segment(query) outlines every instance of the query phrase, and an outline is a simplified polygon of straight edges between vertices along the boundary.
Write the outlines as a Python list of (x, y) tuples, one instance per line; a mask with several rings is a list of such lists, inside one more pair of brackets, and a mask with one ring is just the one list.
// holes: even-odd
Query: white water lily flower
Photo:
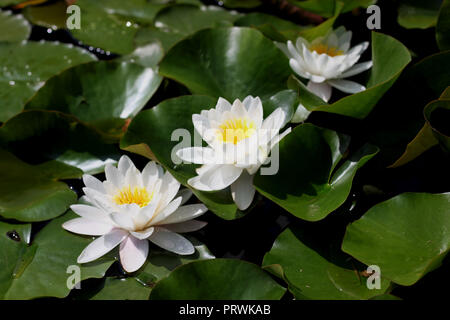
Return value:
[(144, 263), (148, 255), (149, 245), (148, 240), (162, 248), (181, 255), (188, 255), (194, 253), (195, 249), (191, 242), (177, 233), (196, 231), (205, 226), (205, 222), (192, 220), (208, 210), (203, 204), (182, 205), (191, 197), (192, 193), (189, 189), (179, 190), (181, 184), (168, 172), (164, 173), (163, 169), (153, 161), (149, 162), (141, 173), (127, 156), (121, 156), (117, 168), (110, 164), (105, 167), (106, 180), (102, 182), (90, 175), (84, 175), (83, 180), (86, 187), (82, 189), (85, 193), (84, 200), (90, 205), (80, 204), (72, 205), (71, 209), (81, 217), (64, 222), (63, 228), (74, 233), (86, 235), (100, 236), (85, 248), (78, 258), (77, 263), (85, 263), (95, 260), (104, 255), (120, 244), (119, 254), (121, 263), (125, 271), (133, 272), (139, 269)]
[(208, 147), (193, 147), (181, 149), (176, 152), (178, 157), (187, 162), (204, 165), (195, 170), (198, 175), (188, 180), (188, 184), (199, 190), (206, 191), (222, 190), (230, 186), (233, 199), (239, 209), (244, 210), (249, 207), (254, 197), (255, 191), (253, 184), (253, 177), (261, 166), (269, 161), (269, 155), (272, 149), (284, 136), (290, 132), (290, 127), (282, 134), (278, 134), (285, 121), (286, 115), (282, 108), (278, 108), (263, 121), (263, 106), (259, 97), (248, 96), (242, 102), (236, 98), (232, 106), (226, 99), (219, 98), (216, 107), (209, 110), (202, 110), (200, 114), (194, 114), (192, 118), (195, 129), (208, 144)]
[(288, 56), (291, 68), (300, 76), (308, 80), (307, 88), (328, 103), (332, 93), (332, 87), (349, 94), (357, 93), (366, 90), (364, 86), (355, 82), (344, 79), (355, 75), (365, 71), (372, 67), (372, 61), (357, 63), (364, 51), (368, 48), (369, 42), (363, 42), (350, 49), (350, 44), (352, 36), (352, 31), (346, 31), (345, 27), (340, 27), (335, 30), (330, 32), (325, 36), (316, 39), (310, 43), (305, 39), (301, 37), (297, 38), (295, 46), (290, 40), (285, 44), (278, 44), (279, 48)]

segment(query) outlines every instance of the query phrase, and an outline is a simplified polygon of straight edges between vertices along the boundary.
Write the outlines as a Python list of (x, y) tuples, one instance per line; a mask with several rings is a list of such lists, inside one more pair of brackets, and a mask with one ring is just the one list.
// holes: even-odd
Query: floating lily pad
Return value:
[(27, 40), (31, 32), (31, 28), (30, 24), (26, 21), (22, 15), (18, 14), (13, 15), (11, 11), (0, 11), (0, 30), (5, 31), (0, 34), (0, 42), (19, 42), (25, 40)]
[[(403, 70), (410, 61), (411, 57), (407, 48), (398, 41), (391, 37), (377, 32), (372, 32), (372, 52), (373, 66), (366, 90), (359, 93), (347, 96), (331, 104), (327, 104), (317, 97), (311, 104), (311, 94), (306, 92), (308, 90), (304, 84), (294, 78), (289, 81), (289, 88), (298, 90), (301, 104), (309, 111), (318, 111), (334, 113), (356, 118), (361, 119), (365, 118), (370, 113), (377, 103), (385, 93), (395, 82)], [(302, 99), (303, 95), (308, 98)]]
[(119, 62), (98, 61), (74, 67), (50, 79), (36, 94), (26, 106), (26, 109), (43, 109), (56, 110), (73, 115), (82, 121), (103, 128), (105, 122), (113, 122), (114, 120), (131, 118), (140, 111), (155, 92), (163, 79), (153, 69), (144, 67), (133, 63)]
[(268, 39), (255, 29), (234, 27), (232, 28), (219, 28), (200, 31), (193, 36), (175, 45), (167, 54), (160, 64), (160, 73), (185, 85), (192, 93), (209, 95), (216, 98), (221, 97), (233, 101), (237, 98), (243, 99), (249, 95), (258, 96), (262, 98), (270, 96), (286, 88), (286, 81), (290, 73), (288, 60), (282, 52)]
[(117, 147), (113, 145), (101, 134), (81, 123), (73, 117), (53, 111), (30, 110), (23, 112), (6, 122), (0, 129), (0, 146), (9, 150), (24, 160), (31, 163), (40, 163), (44, 161), (53, 160), (78, 168), (86, 173), (93, 174), (103, 172), (104, 166), (109, 163), (115, 164), (120, 155)]
[(76, 195), (65, 183), (57, 181), (60, 179), (67, 179), (81, 176), (82, 172), (75, 168), (53, 161), (34, 166), (29, 165), (21, 161), (8, 152), (0, 149), (0, 170), (2, 178), (0, 181), (0, 215), (6, 218), (27, 222), (48, 220), (63, 214), (68, 208), (72, 204), (76, 201)]
[(176, 269), (167, 277), (158, 282), (153, 289), (150, 296), (151, 300), (171, 299), (176, 300), (195, 300), (199, 299), (210, 300), (278, 300), (283, 296), (285, 289), (274, 281), (271, 277), (258, 266), (244, 261), (231, 259), (214, 259), (191, 262)]
[(342, 250), (368, 265), (379, 265), (382, 275), (396, 283), (408, 286), (414, 284), (427, 273), (438, 267), (450, 249), (450, 217), (449, 213), (450, 193), (438, 194), (414, 193), (405, 193), (374, 206), (358, 220), (349, 225), (342, 246)]
[(94, 56), (85, 51), (66, 44), (62, 44), (55, 42), (23, 42), (19, 44), (0, 44), (0, 62), (2, 77), (0, 80), (0, 103), (2, 107), (0, 110), (0, 122), (4, 122), (22, 110), (27, 100), (31, 98), (36, 91), (44, 84), (47, 79), (56, 74), (75, 65), (96, 60)]
[(66, 28), (66, 23), (69, 16), (67, 13), (67, 3), (63, 0), (58, 1), (49, 3), (37, 6), (27, 6), (23, 11), (24, 16), (31, 22), (36, 25), (54, 29), (62, 29)]
[(370, 145), (366, 145), (349, 157), (343, 159), (344, 154), (347, 150), (349, 143), (349, 137), (337, 133), (331, 130), (320, 128), (310, 124), (304, 124), (297, 127), (279, 143), (279, 155), (276, 159), (272, 154), (271, 166), (278, 164), (279, 171), (274, 175), (256, 175), (254, 185), (259, 192), (285, 209), (296, 216), (305, 220), (314, 221), (321, 220), (344, 203), (350, 192), (353, 179), (358, 169), (362, 166), (377, 153), (378, 149)]
[[(9, 273), (9, 282), (1, 287), (0, 296), (7, 300), (26, 299), (32, 299), (42, 297), (66, 297), (75, 283), (68, 278), (75, 275), (74, 270), (79, 267), (80, 280), (103, 277), (106, 271), (114, 261), (112, 257), (106, 256), (88, 264), (78, 265), (76, 261), (81, 251), (92, 241), (88, 238), (77, 236), (66, 231), (61, 226), (64, 222), (75, 217), (75, 213), (71, 212), (59, 218), (53, 220), (40, 231), (29, 246), (23, 245), (19, 255), (13, 254), (8, 256), (11, 265), (15, 266), (14, 272)], [(7, 246), (8, 250), (18, 245), (10, 239)]]
[(425, 29), (435, 26), (438, 17), (441, 0), (430, 0), (426, 1), (416, 0), (406, 0), (401, 3), (398, 10), (398, 22), (402, 27), (410, 29), (416, 28)]
[(275, 273), (277, 269), (279, 274), (289, 285), (289, 289), (297, 299), (347, 300), (364, 299), (368, 299), (385, 293), (389, 287), (390, 282), (382, 277), (380, 280), (380, 288), (371, 290), (366, 287), (367, 278), (360, 274), (362, 270), (356, 269), (342, 252), (332, 254), (328, 251), (313, 245), (312, 236), (305, 235), (305, 232), (298, 228), (288, 228), (279, 235), (272, 248), (264, 257), (263, 266)]

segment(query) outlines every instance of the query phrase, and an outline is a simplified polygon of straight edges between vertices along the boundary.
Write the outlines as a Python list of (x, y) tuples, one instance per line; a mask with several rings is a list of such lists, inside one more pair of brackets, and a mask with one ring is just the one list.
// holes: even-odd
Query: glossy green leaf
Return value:
[(60, 215), (66, 211), (68, 207), (76, 201), (76, 194), (64, 183), (57, 180), (78, 177), (83, 173), (80, 170), (57, 162), (49, 162), (34, 166), (29, 165), (21, 161), (8, 152), (0, 149), (0, 170), (2, 179), (0, 179), (0, 215), (6, 218), (29, 222), (34, 221), (41, 221), (50, 219)]
[(403, 0), (399, 6), (398, 11), (398, 17), (397, 21), (402, 27), (410, 29), (416, 28), (425, 29), (435, 26), (436, 24), (440, 6), (442, 2), (441, 0), (430, 0), (426, 1), (416, 0)]
[[(366, 90), (357, 94), (349, 95), (331, 104), (324, 104), (320, 105), (320, 98), (312, 98), (311, 94), (305, 94), (306, 90), (306, 86), (296, 79), (289, 82), (289, 88), (299, 90), (300, 102), (310, 111), (318, 111), (334, 113), (356, 118), (363, 119), (370, 113), (377, 103), (390, 87), (392, 86), (411, 59), (408, 49), (398, 41), (391, 37), (377, 32), (372, 32), (372, 54), (373, 66)], [(306, 101), (301, 97), (306, 96)]]
[(155, 20), (155, 26), (161, 29), (170, 31), (170, 32), (179, 34), (188, 35), (193, 34), (199, 30), (217, 26), (231, 26), (232, 24), (241, 15), (228, 11), (216, 6), (209, 6), (201, 7), (186, 5), (178, 5), (169, 7), (161, 11), (157, 16)]
[(448, 152), (450, 152), (450, 131), (448, 126), (450, 118), (450, 99), (444, 99), (440, 100), (434, 101), (425, 107), (424, 112), (425, 118), (431, 129), (434, 136), (443, 148)]
[(58, 28), (62, 29), (66, 28), (66, 24), (68, 16), (66, 10), (67, 12), (67, 3), (63, 0), (59, 0), (55, 2), (52, 2), (37, 6), (27, 6), (23, 11), (24, 16), (32, 23), (36, 25), (42, 26), (47, 28), (58, 29)]
[(73, 115), (82, 121), (93, 125), (100, 124), (100, 128), (104, 127), (105, 122), (117, 119), (126, 119), (134, 116), (142, 109), (160, 85), (162, 79), (154, 70), (133, 63), (98, 61), (74, 67), (50, 79), (36, 94), (26, 106), (26, 109), (43, 109), (56, 110)]
[(443, 0), (443, 2), (439, 12), (436, 28), (436, 37), (438, 45), (441, 50), (450, 50), (450, 0)]
[[(286, 88), (286, 81), (290, 73), (288, 61), (282, 52), (268, 39), (255, 29), (234, 27), (232, 28), (219, 28), (200, 31), (193, 36), (175, 45), (167, 54), (160, 65), (160, 73), (185, 85), (193, 94), (206, 94), (217, 98), (222, 97), (231, 101), (237, 98), (242, 99), (249, 95), (258, 96), (262, 98), (270, 96)], [(272, 61), (268, 65), (266, 61)]]
[[(106, 271), (115, 260), (110, 257), (106, 256), (88, 264), (78, 265), (76, 262), (77, 258), (81, 252), (91, 241), (91, 239), (72, 234), (62, 228), (61, 225), (66, 221), (75, 217), (74, 213), (71, 212), (59, 218), (53, 220), (40, 231), (33, 240), (30, 246), (23, 246), (20, 257), (10, 256), (16, 271), (9, 275), (10, 279), (8, 285), (3, 287), (0, 296), (7, 300), (26, 299), (32, 299), (42, 297), (57, 297), (61, 298), (67, 296), (71, 289), (76, 284), (68, 278), (74, 275), (74, 271), (68, 267), (80, 267), (80, 280), (84, 280), (90, 278), (100, 278), (104, 276)], [(8, 246), (18, 245), (10, 242)]]
[[(165, 168), (171, 172), (174, 177), (184, 185), (188, 187), (187, 180), (196, 175), (194, 165), (181, 164), (177, 165), (172, 161), (172, 153), (176, 158), (175, 153), (178, 148), (191, 146), (191, 138), (198, 134), (194, 132), (192, 120), (192, 114), (201, 112), (201, 110), (208, 109), (215, 107), (217, 100), (206, 96), (182, 96), (182, 97), (166, 100), (152, 109), (143, 111), (136, 116), (131, 123), (126, 133), (123, 137), (120, 145), (122, 149), (143, 155), (154, 160), (158, 160)], [(229, 190), (225, 190), (216, 192), (204, 192), (193, 190), (194, 194), (203, 202), (207, 205), (209, 209), (223, 218), (228, 219), (232, 219), (242, 216), (233, 201)], [(172, 135), (176, 129), (187, 129), (190, 134), (188, 141), (184, 141), (180, 136), (175, 133), (172, 142)], [(177, 149), (174, 148), (178, 145)]]
[(381, 274), (392, 281), (402, 285), (412, 285), (428, 272), (438, 267), (450, 248), (450, 217), (449, 213), (450, 193), (438, 194), (414, 193), (405, 193), (374, 206), (358, 220), (349, 225), (342, 245), (342, 249), (357, 259), (369, 265), (378, 265), (381, 270)]
[(382, 277), (380, 280), (380, 289), (375, 289), (371, 290), (366, 287), (367, 278), (360, 274), (362, 270), (358, 270), (348, 261), (348, 257), (341, 252), (333, 253), (318, 247), (317, 242), (312, 240), (315, 237), (307, 236), (301, 229), (293, 228), (288, 228), (279, 235), (272, 248), (264, 257), (263, 266), (270, 270), (277, 266), (281, 272), (280, 276), (289, 284), (289, 289), (297, 299), (345, 300), (366, 299), (385, 293), (391, 283)]
[(92, 300), (148, 300), (150, 294), (151, 288), (144, 286), (140, 283), (133, 277), (129, 278), (115, 278), (107, 277), (101, 285), (101, 288), (94, 294), (89, 298)]
[[(347, 150), (350, 140), (348, 136), (341, 135), (331, 130), (320, 128), (310, 124), (304, 124), (297, 127), (279, 143), (279, 169), (276, 175), (256, 175), (254, 185), (259, 192), (285, 209), (296, 216), (305, 220), (312, 221), (320, 220), (339, 207), (346, 199), (351, 189), (353, 179), (358, 169), (377, 153), (377, 148), (367, 144), (349, 157), (344, 159), (344, 154)], [(272, 167), (276, 161), (276, 157), (272, 162)]]
[(86, 51), (76, 48), (71, 45), (46, 42), (26, 42), (18, 44), (0, 44), (0, 65), (2, 69), (2, 76), (0, 79), (0, 107), (0, 123), (5, 121), (21, 111), (26, 103), (48, 78), (60, 72), (73, 66), (95, 60), (95, 57), (90, 54)]
[(11, 224), (0, 222), (0, 245), (2, 249), (0, 251), (0, 298), (3, 298), (4, 294), (8, 289), (10, 287), (13, 280), (13, 276), (16, 272), (16, 267), (23, 253), (27, 248), (30, 241), (31, 229), (31, 224)]
[(231, 259), (212, 259), (192, 262), (175, 269), (170, 275), (157, 283), (151, 292), (150, 299), (157, 300), (165, 299), (182, 300), (195, 300), (199, 299), (210, 300), (275, 300), (279, 299), (283, 296), (285, 289), (274, 281), (271, 277), (258, 266), (244, 261)]
[(0, 42), (19, 42), (23, 40), (27, 40), (31, 32), (31, 28), (30, 24), (26, 21), (22, 15), (18, 14), (14, 14), (10, 11), (0, 11), (0, 30), (5, 31), (0, 34)]
[(335, 5), (342, 1), (343, 7), (343, 13), (347, 12), (359, 7), (367, 8), (369, 6), (377, 2), (374, 0), (347, 0), (343, 1), (331, 0), (308, 0), (300, 1), (288, 0), (297, 6), (308, 11), (318, 14), (324, 17), (330, 17), (334, 15), (335, 11)]
[(157, 40), (153, 42), (147, 43), (141, 46), (137, 46), (135, 50), (129, 54), (116, 59), (116, 61), (123, 61), (128, 62), (135, 63), (147, 68), (156, 68), (158, 64), (164, 55), (164, 51), (162, 45)]
[(294, 40), (300, 36), (300, 32), (306, 28), (289, 21), (267, 14), (258, 12), (254, 12), (246, 15), (236, 20), (235, 25), (243, 27), (252, 27), (256, 28), (268, 37), (272, 39), (277, 41), (284, 42), (288, 40)]
[(44, 161), (53, 160), (81, 169), (86, 173), (93, 174), (103, 172), (104, 166), (108, 163), (114, 164), (120, 156), (118, 148), (106, 141), (106, 138), (99, 133), (83, 124), (71, 116), (52, 111), (31, 110), (23, 112), (6, 122), (0, 129), (0, 146), (12, 152), (24, 160), (31, 163), (39, 163)]
[(24, 1), (22, 0), (0, 0), (0, 7), (4, 7), (18, 4)]

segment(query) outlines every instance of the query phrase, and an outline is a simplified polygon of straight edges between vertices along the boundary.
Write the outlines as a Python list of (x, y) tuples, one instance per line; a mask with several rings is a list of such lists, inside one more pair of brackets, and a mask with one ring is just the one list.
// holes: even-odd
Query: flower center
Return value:
[(114, 200), (116, 204), (120, 205), (129, 204), (136, 204), (142, 207), (147, 206), (150, 202), (154, 194), (149, 194), (146, 188), (133, 187), (133, 189), (129, 186), (125, 187), (121, 190), (114, 196)]
[(218, 140), (222, 142), (237, 144), (240, 141), (251, 136), (255, 133), (255, 123), (252, 121), (247, 120), (249, 119), (235, 118), (237, 119), (232, 119), (224, 121), (219, 127), (217, 135)]
[(324, 53), (332, 57), (336, 56), (343, 55), (344, 52), (343, 51), (338, 49), (339, 48), (331, 47), (327, 46), (329, 45), (319, 43), (319, 44), (312, 45), (310, 48), (310, 51), (314, 51), (318, 53), (319, 54), (324, 54)]

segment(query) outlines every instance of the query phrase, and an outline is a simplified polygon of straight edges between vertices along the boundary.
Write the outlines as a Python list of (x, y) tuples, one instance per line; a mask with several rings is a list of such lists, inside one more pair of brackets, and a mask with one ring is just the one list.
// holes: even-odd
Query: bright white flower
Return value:
[(350, 44), (352, 36), (352, 31), (346, 31), (345, 27), (340, 27), (323, 37), (319, 37), (310, 43), (305, 39), (301, 37), (297, 38), (295, 46), (290, 40), (286, 44), (277, 44), (282, 51), (288, 56), (291, 68), (300, 76), (309, 80), (307, 87), (312, 92), (327, 102), (331, 98), (332, 87), (349, 94), (357, 93), (365, 90), (365, 87), (355, 82), (342, 79), (353, 76), (369, 69), (373, 66), (371, 61), (356, 64), (364, 51), (368, 48), (369, 42), (363, 42), (350, 49)]
[(192, 118), (195, 129), (209, 145), (208, 147), (194, 147), (177, 150), (177, 156), (187, 162), (204, 165), (196, 170), (198, 175), (188, 180), (188, 184), (199, 190), (206, 191), (222, 190), (231, 185), (231, 194), (238, 208), (244, 210), (249, 207), (254, 197), (255, 191), (253, 184), (253, 177), (261, 166), (269, 161), (269, 155), (272, 149), (291, 129), (287, 129), (281, 136), (279, 132), (285, 121), (286, 113), (279, 107), (263, 121), (263, 108), (261, 100), (257, 97), (248, 96), (242, 102), (236, 98), (232, 106), (226, 99), (219, 98), (216, 107), (209, 110), (202, 110), (200, 114), (194, 114)]
[(85, 248), (77, 259), (78, 263), (86, 263), (97, 259), (113, 249), (120, 244), (119, 256), (122, 266), (128, 272), (133, 272), (139, 269), (144, 263), (148, 255), (149, 245), (148, 240), (169, 251), (182, 255), (192, 254), (195, 250), (191, 242), (177, 233), (196, 231), (207, 224), (193, 219), (201, 215), (208, 210), (203, 204), (182, 205), (189, 199), (192, 193), (189, 189), (179, 190), (180, 185), (169, 172), (164, 173), (162, 168), (153, 161), (149, 162), (141, 173), (127, 156), (121, 156), (117, 168), (109, 164), (105, 168), (106, 180), (102, 182), (90, 175), (83, 175), (83, 181), (86, 186), (83, 190), (85, 194), (84, 199), (90, 205), (80, 204), (72, 205), (71, 209), (81, 217), (64, 222), (63, 228), (74, 233), (86, 235), (100, 236)]

